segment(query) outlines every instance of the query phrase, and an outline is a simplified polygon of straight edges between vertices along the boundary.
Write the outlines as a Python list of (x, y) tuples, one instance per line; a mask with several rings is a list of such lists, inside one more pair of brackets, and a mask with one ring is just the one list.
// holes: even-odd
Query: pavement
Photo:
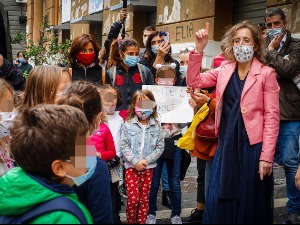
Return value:
[[(193, 158), (185, 179), (181, 184), (182, 188), (182, 212), (181, 217), (184, 218), (190, 216), (192, 210), (196, 207), (197, 185), (196, 178), (197, 180), (197, 169), (196, 160), (197, 159)], [(286, 207), (287, 200), (286, 195), (285, 174), (283, 168), (274, 168), (274, 177), (275, 181), (274, 194), (274, 224), (281, 224), (287, 220), (288, 213)], [(157, 224), (171, 224), (170, 218), (171, 212), (169, 209), (161, 205), (161, 194), (159, 192), (158, 201)], [(122, 207), (121, 216), (121, 221), (126, 224), (126, 216), (125, 212), (126, 208), (126, 201), (124, 206)]]

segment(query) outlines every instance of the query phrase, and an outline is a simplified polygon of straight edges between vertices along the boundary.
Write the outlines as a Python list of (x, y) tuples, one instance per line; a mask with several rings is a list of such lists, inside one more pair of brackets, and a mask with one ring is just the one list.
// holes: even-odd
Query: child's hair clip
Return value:
[(171, 65), (170, 66), (174, 69), (176, 69), (176, 64), (175, 63), (171, 63)]
[(156, 67), (157, 70), (161, 69), (161, 68), (165, 66), (161, 64), (157, 64)]

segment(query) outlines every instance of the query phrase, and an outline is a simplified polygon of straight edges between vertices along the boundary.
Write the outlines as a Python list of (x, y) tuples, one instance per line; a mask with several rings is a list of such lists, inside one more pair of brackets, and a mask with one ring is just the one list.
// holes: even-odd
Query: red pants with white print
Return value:
[(148, 169), (140, 172), (133, 168), (126, 169), (126, 183), (128, 199), (127, 200), (127, 220), (128, 224), (145, 224), (147, 217), (149, 209), (149, 198), (152, 181), (153, 173), (153, 169)]

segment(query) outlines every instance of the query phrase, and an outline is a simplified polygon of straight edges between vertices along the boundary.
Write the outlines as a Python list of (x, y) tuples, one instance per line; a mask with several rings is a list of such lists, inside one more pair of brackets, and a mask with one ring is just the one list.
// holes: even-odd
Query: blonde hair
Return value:
[(43, 65), (41, 66), (36, 66), (29, 74), (26, 84), (25, 91), (25, 95), (23, 103), (23, 106), (29, 108), (35, 106), (39, 104), (54, 104), (55, 98), (56, 93), (61, 79), (62, 74), (65, 72), (69, 74), (69, 69), (51, 65)]
[(237, 31), (241, 29), (246, 28), (250, 30), (252, 34), (254, 42), (254, 49), (257, 49), (254, 54), (254, 57), (258, 59), (261, 63), (266, 64), (266, 61), (264, 55), (265, 48), (265, 44), (262, 38), (261, 32), (259, 28), (255, 25), (249, 21), (244, 21), (242, 22), (237, 24), (232, 27), (228, 30), (224, 36), (225, 37), (226, 37), (223, 41), (225, 51), (224, 52), (227, 60), (232, 61), (236, 61), (233, 53), (234, 39), (235, 34), (236, 35)]

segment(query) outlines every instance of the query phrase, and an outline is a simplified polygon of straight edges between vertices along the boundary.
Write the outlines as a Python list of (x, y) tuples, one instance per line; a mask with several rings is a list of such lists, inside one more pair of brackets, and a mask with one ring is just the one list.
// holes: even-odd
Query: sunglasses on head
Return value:
[(196, 47), (191, 46), (187, 48), (185, 48), (185, 47), (180, 49), (179, 52), (182, 53), (187, 52), (188, 53), (196, 49), (194, 48)]

